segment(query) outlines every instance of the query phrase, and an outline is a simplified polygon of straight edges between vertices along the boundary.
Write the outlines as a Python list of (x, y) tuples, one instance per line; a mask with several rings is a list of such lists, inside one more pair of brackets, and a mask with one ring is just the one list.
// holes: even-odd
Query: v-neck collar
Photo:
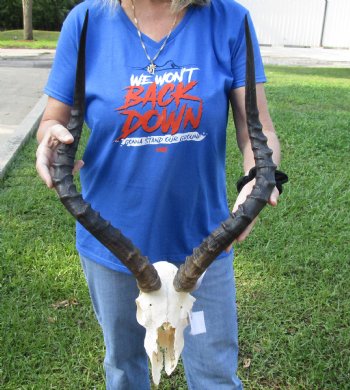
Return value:
[[(171, 42), (179, 33), (185, 26), (189, 20), (193, 13), (193, 7), (188, 7), (187, 11), (178, 25), (174, 28), (169, 37), (168, 42)], [(139, 39), (137, 29), (121, 6), (119, 8), (119, 12), (123, 21), (128, 29)], [(160, 41), (156, 41), (151, 38), (147, 35), (141, 32), (142, 38), (146, 45), (152, 47), (156, 49), (160, 48), (167, 36), (164, 36)]]

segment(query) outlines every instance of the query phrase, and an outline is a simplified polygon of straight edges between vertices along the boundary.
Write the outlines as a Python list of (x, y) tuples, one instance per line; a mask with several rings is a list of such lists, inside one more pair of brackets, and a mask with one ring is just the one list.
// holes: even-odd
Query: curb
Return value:
[(5, 56), (0, 54), (0, 67), (17, 67), (40, 68), (49, 68), (52, 66), (54, 59), (54, 55), (38, 55), (24, 56), (22, 57), (13, 55), (11, 56)]
[(5, 59), (7, 60), (0, 59), (0, 67), (29, 68), (51, 68), (53, 61), (53, 60), (32, 60), (24, 59), (26, 60), (16, 59)]
[(0, 146), (0, 180), (4, 177), (11, 163), (14, 159), (19, 151), (29, 138), (37, 129), (39, 124), (47, 102), (47, 96), (43, 95), (39, 100), (34, 107), (30, 112), (17, 127), (15, 132), (13, 136), (8, 139), (4, 144)]
[(265, 65), (275, 65), (293, 67), (308, 67), (313, 68), (311, 67), (318, 68), (322, 67), (325, 68), (350, 68), (350, 61), (333, 61), (318, 59), (312, 59), (296, 57), (291, 57), (287, 58), (283, 57), (277, 57), (266, 56), (262, 55), (263, 63)]

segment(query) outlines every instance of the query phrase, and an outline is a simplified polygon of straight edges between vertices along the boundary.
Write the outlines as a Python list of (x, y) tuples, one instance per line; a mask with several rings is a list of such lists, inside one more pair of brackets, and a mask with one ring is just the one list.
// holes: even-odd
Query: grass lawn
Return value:
[(55, 49), (58, 40), (59, 32), (49, 31), (45, 31), (33, 30), (34, 41), (27, 41), (23, 40), (23, 30), (7, 30), (0, 32), (0, 48), (22, 48), (45, 49)]
[[(236, 248), (235, 266), (240, 333), (240, 349), (239, 374), (247, 390), (294, 389), (350, 389), (350, 334), (349, 330), (350, 296), (350, 257), (349, 253), (350, 219), (349, 161), (350, 151), (350, 69), (326, 69), (267, 67), (269, 82), (267, 89), (271, 114), (282, 144), (283, 162), (281, 168), (291, 176), (278, 207), (265, 209), (250, 237)], [(2, 263), (0, 283), (1, 295), (0, 385), (1, 389), (103, 389), (103, 340), (92, 311), (87, 290), (74, 247), (74, 223), (53, 192), (48, 190), (37, 177), (34, 166), (36, 143), (32, 139), (18, 157), (7, 177), (0, 184), (0, 256)], [(231, 205), (235, 197), (234, 183), (241, 174), (239, 156), (230, 123), (228, 155), (228, 189)], [(163, 378), (159, 389), (187, 390), (181, 365), (171, 378)]]

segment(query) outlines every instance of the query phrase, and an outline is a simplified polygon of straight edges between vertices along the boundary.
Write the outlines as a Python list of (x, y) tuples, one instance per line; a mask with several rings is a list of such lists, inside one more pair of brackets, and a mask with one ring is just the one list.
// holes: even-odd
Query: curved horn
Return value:
[(251, 193), (235, 213), (231, 213), (228, 219), (224, 222), (201, 243), (199, 247), (195, 248), (192, 255), (186, 258), (186, 262), (181, 266), (174, 279), (174, 286), (177, 291), (184, 291), (188, 292), (194, 289), (196, 283), (199, 278), (216, 257), (238, 237), (260, 212), (267, 203), (275, 184), (275, 171), (276, 167), (272, 160), (272, 152), (267, 145), (267, 139), (262, 131), (262, 126), (259, 120), (259, 115), (257, 104), (255, 78), (254, 55), (247, 16), (245, 19), (245, 30), (247, 51), (246, 70), (246, 84), (245, 101), (248, 130), (256, 166), (256, 182)]
[(74, 100), (71, 112), (71, 117), (67, 127), (73, 136), (75, 141), (71, 144), (60, 144), (57, 150), (57, 157), (53, 167), (53, 180), (55, 188), (62, 202), (69, 212), (93, 235), (121, 260), (126, 267), (135, 275), (140, 290), (147, 292), (157, 290), (162, 286), (157, 272), (147, 258), (141, 255), (139, 250), (117, 229), (113, 227), (110, 223), (102, 218), (99, 213), (92, 209), (89, 203), (85, 202), (80, 193), (78, 193), (74, 184), (72, 173), (76, 153), (84, 122), (85, 100), (85, 55), (86, 37), (88, 21), (88, 10), (85, 18), (80, 40), (77, 67), (75, 87)]

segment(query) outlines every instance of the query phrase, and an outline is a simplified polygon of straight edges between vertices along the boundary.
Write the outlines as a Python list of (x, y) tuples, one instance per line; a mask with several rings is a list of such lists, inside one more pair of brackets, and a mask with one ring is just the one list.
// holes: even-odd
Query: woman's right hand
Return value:
[[(56, 155), (56, 149), (60, 143), (71, 144), (74, 140), (72, 134), (62, 125), (57, 123), (46, 127), (45, 131), (37, 149), (36, 156), (36, 168), (38, 173), (42, 179), (49, 188), (53, 188), (52, 173), (52, 163), (54, 162)], [(80, 160), (75, 162), (73, 173), (77, 172), (84, 164), (82, 160)]]

